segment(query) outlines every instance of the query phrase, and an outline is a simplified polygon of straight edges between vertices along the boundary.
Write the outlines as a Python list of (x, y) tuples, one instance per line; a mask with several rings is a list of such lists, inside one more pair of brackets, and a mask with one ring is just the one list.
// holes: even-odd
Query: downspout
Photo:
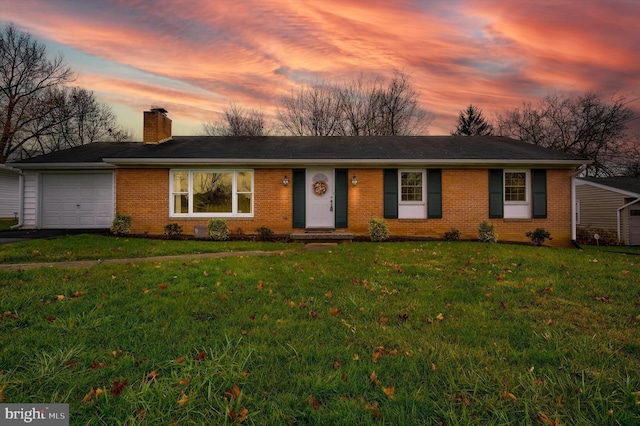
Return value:
[(576, 189), (575, 176), (572, 176), (571, 183), (571, 232), (572, 230), (571, 237), (571, 242), (578, 250), (583, 248), (578, 244), (577, 239), (577, 232), (576, 227), (577, 229), (576, 216), (577, 212), (576, 211)]
[(23, 171), (20, 169), (18, 169), (19, 177), (19, 201), (18, 224), (11, 226), (11, 229), (18, 229), (23, 226), (24, 206), (24, 196), (23, 198), (24, 190), (24, 180)]
[(640, 197), (638, 197), (638, 198), (618, 208), (616, 214), (617, 212), (617, 241), (619, 246), (621, 242), (621, 211), (626, 208), (636, 203), (640, 202)]

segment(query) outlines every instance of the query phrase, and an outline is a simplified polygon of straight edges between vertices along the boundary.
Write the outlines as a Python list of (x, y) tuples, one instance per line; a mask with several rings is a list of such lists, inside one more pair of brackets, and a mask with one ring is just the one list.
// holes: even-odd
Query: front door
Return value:
[(335, 178), (333, 169), (307, 169), (306, 174), (306, 228), (311, 229), (331, 229), (335, 228)]

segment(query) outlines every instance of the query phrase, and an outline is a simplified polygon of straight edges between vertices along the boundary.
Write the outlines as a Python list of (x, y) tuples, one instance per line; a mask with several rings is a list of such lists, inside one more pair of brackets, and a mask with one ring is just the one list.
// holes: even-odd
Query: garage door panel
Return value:
[(112, 224), (114, 207), (113, 184), (113, 173), (63, 173), (59, 174), (42, 174), (42, 197), (41, 224), (42, 228), (107, 228)]

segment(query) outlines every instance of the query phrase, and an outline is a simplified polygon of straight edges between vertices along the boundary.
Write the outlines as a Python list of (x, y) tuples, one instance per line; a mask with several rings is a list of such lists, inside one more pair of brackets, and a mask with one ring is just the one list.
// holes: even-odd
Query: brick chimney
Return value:
[(146, 144), (158, 144), (170, 140), (172, 137), (172, 132), (171, 128), (172, 122), (167, 116), (167, 109), (157, 107), (153, 107), (148, 111), (144, 111), (144, 118), (143, 141)]

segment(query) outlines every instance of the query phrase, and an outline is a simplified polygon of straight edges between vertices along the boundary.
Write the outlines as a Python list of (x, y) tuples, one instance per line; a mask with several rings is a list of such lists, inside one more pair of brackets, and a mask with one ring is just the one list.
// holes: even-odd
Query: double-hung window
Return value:
[(252, 170), (172, 170), (170, 174), (170, 215), (176, 217), (188, 216), (199, 217), (253, 217), (253, 191), (254, 186)]
[(530, 179), (528, 170), (504, 170), (504, 218), (531, 218), (530, 195)]
[(426, 203), (425, 170), (399, 170), (399, 187), (398, 218), (426, 218)]

